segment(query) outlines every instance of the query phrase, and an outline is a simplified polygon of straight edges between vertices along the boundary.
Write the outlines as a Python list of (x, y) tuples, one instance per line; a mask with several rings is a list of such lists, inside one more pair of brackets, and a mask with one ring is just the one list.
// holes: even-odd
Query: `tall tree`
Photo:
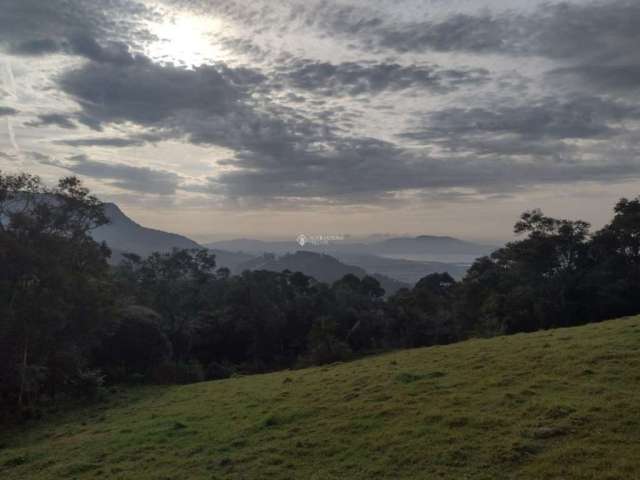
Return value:
[(86, 363), (86, 350), (94, 331), (108, 315), (112, 302), (109, 292), (107, 259), (110, 253), (106, 246), (97, 244), (90, 236), (91, 230), (108, 222), (101, 203), (74, 177), (63, 178), (55, 188), (49, 188), (37, 177), (26, 174), (14, 175), (0, 175), (0, 266), (0, 303), (2, 344), (11, 343), (12, 347), (3, 351), (0, 380), (6, 400), (12, 398), (22, 407), (27, 406), (46, 384), (53, 395), (59, 387), (67, 385)]

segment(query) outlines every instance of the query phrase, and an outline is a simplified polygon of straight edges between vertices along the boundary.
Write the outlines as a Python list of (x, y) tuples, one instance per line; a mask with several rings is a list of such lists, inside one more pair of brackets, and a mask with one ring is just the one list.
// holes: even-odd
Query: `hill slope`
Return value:
[(105, 212), (110, 221), (107, 225), (98, 228), (92, 232), (92, 236), (98, 241), (105, 241), (109, 247), (118, 252), (124, 252), (135, 253), (142, 256), (146, 256), (156, 251), (163, 252), (169, 251), (173, 248), (190, 249), (203, 248), (195, 242), (181, 235), (148, 228), (140, 225), (132, 220), (122, 212), (118, 206), (112, 203), (105, 203)]
[(103, 405), (41, 423), (26, 433), (6, 432), (0, 435), (0, 477), (6, 479), (103, 478), (120, 479), (370, 479), (425, 478), (476, 479), (632, 479), (640, 473), (640, 316), (593, 325), (385, 354), (349, 363), (185, 386), (124, 390)]

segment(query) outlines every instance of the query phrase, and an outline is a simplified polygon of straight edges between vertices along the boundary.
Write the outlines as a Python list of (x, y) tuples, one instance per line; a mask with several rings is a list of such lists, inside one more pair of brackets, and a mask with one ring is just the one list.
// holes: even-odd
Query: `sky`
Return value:
[(438, 234), (492, 242), (509, 240), (519, 213), (536, 207), (555, 217), (588, 220), (597, 229), (610, 219), (617, 199), (640, 195), (640, 3), (636, 0), (591, 1), (477, 0), (153, 0), (0, 0), (0, 169), (5, 173), (28, 171), (51, 183), (64, 176), (77, 175), (103, 200), (116, 202), (127, 214), (143, 225), (185, 234), (201, 241), (238, 237), (293, 238), (297, 235)]

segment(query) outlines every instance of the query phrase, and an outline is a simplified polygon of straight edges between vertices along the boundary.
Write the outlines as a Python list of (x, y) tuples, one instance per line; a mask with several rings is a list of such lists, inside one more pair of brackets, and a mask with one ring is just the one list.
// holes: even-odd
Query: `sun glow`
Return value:
[(222, 22), (216, 19), (201, 17), (189, 14), (175, 14), (162, 23), (155, 23), (150, 25), (150, 30), (158, 38), (147, 47), (147, 55), (156, 60), (181, 64), (190, 67), (221, 60), (222, 51), (215, 43), (216, 35), (222, 33)]

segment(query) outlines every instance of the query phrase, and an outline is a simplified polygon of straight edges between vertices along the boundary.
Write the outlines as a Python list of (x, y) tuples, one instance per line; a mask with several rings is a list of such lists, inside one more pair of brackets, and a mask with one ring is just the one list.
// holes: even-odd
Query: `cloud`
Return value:
[(572, 3), (564, 2), (553, 5), (542, 4), (534, 14), (519, 21), (521, 30), (517, 32), (515, 37), (522, 40), (517, 44), (518, 50), (556, 59), (561, 59), (590, 64), (618, 62), (622, 59), (639, 58), (636, 46), (640, 41), (640, 31), (638, 27), (640, 20), (640, 4), (634, 0), (599, 0), (583, 3)]
[[(260, 68), (220, 63), (192, 68), (154, 61), (140, 53), (148, 36), (140, 20), (154, 14), (134, 1), (114, 0), (107, 2), (67, 0), (67, 4), (11, 1), (10, 17), (36, 10), (18, 29), (0, 21), (0, 40), (21, 55), (42, 55), (54, 52), (77, 56), (55, 76), (56, 88), (77, 102), (79, 113), (67, 117), (44, 113), (32, 125), (77, 126), (77, 136), (53, 139), (57, 147), (102, 147), (101, 151), (172, 139), (201, 146), (218, 145), (230, 150), (227, 160), (215, 161), (204, 189), (200, 178), (185, 188), (255, 205), (392, 204), (411, 198), (487, 195), (539, 184), (629, 178), (640, 173), (631, 136), (639, 116), (633, 97), (637, 75), (636, 33), (630, 26), (639, 24), (635, 2), (550, 5), (516, 13), (512, 11), (401, 17), (395, 13), (385, 16), (384, 2), (354, 2), (345, 8), (335, 2), (291, 2), (283, 3), (214, 1), (207, 11), (252, 23), (256, 36), (231, 28), (225, 31), (252, 39), (226, 38), (222, 44), (258, 57)], [(60, 164), (72, 171), (135, 192), (171, 195), (183, 189), (182, 176), (162, 170), (75, 156)], [(516, 99), (508, 97), (500, 71), (517, 59), (545, 58), (536, 72), (519, 71), (528, 83)], [(98, 132), (112, 132), (115, 125), (122, 132), (142, 132), (119, 137), (111, 133), (83, 135), (84, 126)], [(47, 15), (52, 19), (43, 29), (27, 28)], [(551, 96), (541, 96), (553, 80), (561, 83)], [(274, 33), (284, 38), (272, 52)], [(628, 150), (613, 153), (616, 143)], [(432, 55), (432, 51), (464, 55)], [(124, 13), (113, 13), (120, 4)]]
[(640, 63), (636, 64), (616, 65), (585, 65), (555, 69), (548, 73), (550, 77), (563, 77), (564, 80), (582, 82), (596, 91), (605, 92), (632, 93), (637, 93), (640, 89)]
[(148, 141), (143, 138), (134, 138), (112, 137), (94, 137), (90, 138), (69, 139), (58, 141), (57, 143), (74, 147), (92, 146), (111, 147), (119, 147), (142, 146)]
[(76, 99), (81, 106), (85, 117), (90, 119), (93, 124), (98, 126), (104, 123), (121, 123), (130, 121), (143, 125), (155, 125), (167, 122), (182, 112), (201, 112), (211, 115), (223, 115), (231, 111), (244, 94), (231, 76), (223, 76), (214, 66), (203, 66), (190, 70), (177, 66), (156, 64), (143, 57), (138, 57), (132, 64), (90, 62), (78, 69), (68, 71), (62, 74), (58, 82), (61, 89)]
[(18, 111), (12, 108), (8, 107), (4, 107), (0, 106), (0, 116), (10, 116), (15, 115), (19, 113)]
[[(239, 150), (263, 151), (270, 153), (289, 151), (298, 143), (305, 145), (315, 141), (319, 131), (328, 129), (299, 117), (299, 113), (270, 105), (257, 109), (251, 102), (251, 94), (260, 88), (266, 79), (261, 73), (248, 68), (230, 68), (224, 65), (204, 66), (188, 69), (168, 64), (157, 64), (140, 56), (131, 64), (90, 62), (79, 68), (64, 72), (58, 80), (59, 87), (77, 101), (81, 108), (80, 121), (98, 130), (109, 124), (123, 124), (130, 122), (156, 131), (127, 141), (111, 139), (103, 141), (117, 147), (139, 140), (186, 137), (194, 144), (215, 144)], [(79, 146), (90, 142), (71, 139), (66, 144)]]
[(598, 163), (566, 162), (539, 159), (528, 162), (514, 162), (509, 157), (474, 158), (466, 156), (444, 158), (416, 157), (412, 160), (395, 155), (392, 162), (382, 151), (381, 155), (362, 157), (355, 152), (338, 157), (327, 155), (315, 159), (315, 166), (295, 169), (285, 164), (243, 168), (210, 179), (209, 191), (240, 205), (257, 208), (286, 205), (290, 208), (305, 208), (310, 205), (376, 205), (387, 206), (411, 201), (424, 196), (436, 197), (445, 196), (452, 200), (456, 197), (514, 192), (537, 185), (571, 183), (589, 181), (606, 181), (636, 178), (640, 172), (640, 165), (610, 161)]
[(78, 39), (92, 39), (100, 41), (116, 36), (128, 44), (137, 44), (150, 36), (144, 26), (143, 20), (155, 17), (154, 11), (137, 0), (111, 0), (104, 2), (93, 0), (49, 0), (45, 2), (38, 0), (0, 0), (0, 45), (4, 45), (11, 53), (19, 55), (41, 55), (78, 49)]
[(527, 141), (551, 139), (578, 139), (609, 138), (620, 133), (623, 129), (616, 124), (627, 119), (640, 119), (640, 108), (622, 103), (604, 100), (596, 97), (580, 97), (569, 99), (547, 97), (534, 101), (518, 104), (496, 104), (485, 107), (452, 107), (427, 114), (423, 119), (423, 124), (419, 129), (403, 133), (402, 137), (418, 141), (428, 141), (445, 140), (450, 145), (455, 145), (460, 139), (464, 140), (471, 136), (480, 136), (487, 139), (503, 135), (514, 135), (520, 140)]
[(148, 167), (139, 167), (93, 160), (84, 155), (76, 155), (69, 158), (67, 163), (63, 164), (65, 168), (76, 174), (98, 179), (107, 180), (109, 185), (131, 191), (161, 195), (174, 195), (180, 180), (180, 176), (172, 172), (152, 169)]
[(51, 113), (49, 114), (44, 114), (38, 115), (38, 121), (27, 122), (25, 126), (35, 127), (48, 126), (53, 125), (65, 129), (76, 129), (77, 127), (75, 123), (66, 115), (62, 114)]
[(303, 60), (298, 60), (287, 67), (279, 77), (295, 88), (317, 92), (327, 96), (351, 96), (375, 94), (385, 91), (397, 91), (415, 88), (420, 89), (427, 89), (436, 94), (448, 93), (464, 85), (477, 86), (486, 83), (489, 79), (489, 72), (485, 69), (444, 69), (433, 66), (419, 66), (413, 65), (405, 66), (395, 63), (365, 63), (347, 62), (336, 64)]
[[(579, 160), (583, 151), (563, 141), (584, 139), (597, 140), (608, 139), (625, 132), (618, 123), (638, 117), (638, 108), (619, 102), (590, 96), (499, 102), (494, 99), (488, 106), (448, 107), (425, 115), (419, 128), (402, 134), (398, 144), (364, 136), (344, 135), (332, 124), (313, 120), (302, 112), (269, 102), (254, 105), (251, 94), (264, 86), (264, 76), (251, 70), (237, 70), (221, 65), (189, 69), (139, 60), (132, 63), (92, 61), (77, 69), (65, 72), (59, 79), (60, 87), (78, 101), (82, 114), (100, 126), (131, 123), (200, 145), (221, 145), (234, 151), (232, 157), (217, 163), (222, 169), (210, 179), (205, 191), (241, 205), (265, 206), (276, 203), (302, 206), (323, 201), (332, 204), (394, 204), (414, 195), (424, 196), (428, 190), (451, 198), (451, 189), (468, 189), (489, 194), (537, 184), (619, 178), (638, 174), (640, 169), (618, 159), (598, 162)], [(322, 89), (322, 79), (330, 78), (336, 91), (353, 96), (359, 82), (366, 82), (369, 95), (377, 89), (397, 89), (408, 83), (428, 82), (411, 68), (393, 66), (390, 73), (378, 69), (379, 64), (331, 64), (325, 74), (326, 64), (312, 62), (307, 74), (285, 68), (285, 75), (294, 72), (288, 80), (307, 90)], [(151, 175), (138, 169), (124, 172), (125, 167), (84, 160), (73, 166), (75, 172), (111, 179), (113, 184), (142, 191), (143, 181), (131, 182), (131, 174)], [(105, 137), (104, 143), (125, 146), (133, 141)], [(406, 149), (402, 142), (423, 142), (425, 150)], [(170, 182), (163, 192), (176, 192), (178, 179), (172, 176)], [(82, 146), (93, 140), (71, 139), (66, 144)], [(428, 152), (436, 147), (444, 150), (435, 156)], [(115, 180), (117, 174), (128, 178)]]
[(463, 14), (458, 14), (439, 22), (422, 22), (405, 25), (376, 26), (370, 30), (371, 36), (369, 40), (379, 47), (404, 52), (429, 49), (440, 51), (465, 51), (482, 53), (509, 50), (513, 48), (507, 40), (514, 37), (512, 19), (496, 17), (489, 14), (478, 16)]
[(95, 38), (85, 33), (73, 35), (69, 40), (67, 48), (70, 52), (100, 63), (110, 63), (122, 65), (130, 65), (138, 61), (144, 61), (143, 55), (136, 55), (131, 52), (129, 46), (125, 43), (121, 42), (109, 41), (105, 45), (101, 45)]
[(58, 52), (61, 50), (61, 46), (57, 41), (50, 38), (42, 39), (25, 40), (12, 46), (10, 50), (12, 54), (28, 56), (39, 56)]
[(428, 51), (486, 53), (497, 53), (513, 55), (535, 55), (557, 59), (584, 59), (608, 61), (630, 56), (637, 58), (636, 46), (640, 40), (640, 32), (637, 27), (640, 17), (640, 4), (634, 0), (597, 0), (585, 2), (540, 3), (529, 12), (510, 10), (497, 12), (486, 9), (476, 13), (455, 13), (444, 17), (432, 16), (411, 21), (401, 20), (396, 16), (370, 8), (347, 6), (336, 8), (327, 2), (311, 7), (296, 7), (297, 15), (304, 17), (306, 24), (332, 35), (348, 36), (353, 38), (355, 47), (363, 49), (385, 49), (403, 53)]

